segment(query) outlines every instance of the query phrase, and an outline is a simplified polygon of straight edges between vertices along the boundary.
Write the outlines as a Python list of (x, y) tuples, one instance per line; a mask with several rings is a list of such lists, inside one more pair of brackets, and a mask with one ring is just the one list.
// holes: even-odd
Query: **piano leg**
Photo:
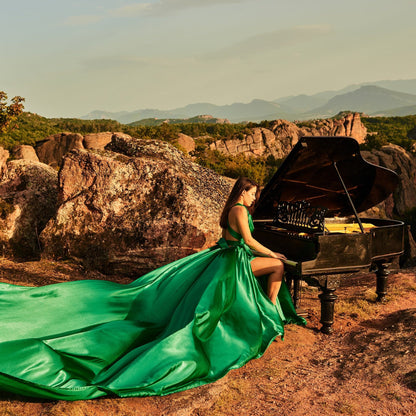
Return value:
[(322, 292), (319, 296), (321, 303), (321, 319), (320, 321), (322, 325), (320, 331), (326, 334), (332, 334), (333, 330), (332, 326), (334, 322), (334, 308), (335, 300), (337, 299), (337, 295), (334, 293), (336, 289), (334, 288), (320, 287)]
[(318, 283), (319, 287), (322, 292), (318, 296), (321, 302), (321, 317), (320, 321), (322, 325), (320, 331), (325, 334), (331, 334), (333, 330), (332, 326), (334, 322), (334, 307), (337, 296), (335, 293), (336, 288), (340, 285), (340, 275), (322, 275), (320, 276), (315, 276), (313, 280)]
[(300, 278), (292, 275), (291, 273), (287, 272), (285, 274), (285, 280), (288, 288), (292, 295), (292, 300), (294, 305), (296, 309), (299, 307), (300, 299)]
[(295, 279), (293, 283), (294, 283), (293, 296), (293, 300), (295, 308), (298, 309), (300, 304), (300, 298), (301, 280), (299, 279)]
[(376, 273), (377, 280), (376, 281), (376, 285), (377, 301), (381, 301), (380, 302), (384, 300), (387, 293), (387, 283), (389, 272), (387, 269), (389, 267), (390, 263), (381, 262), (377, 262), (376, 264), (377, 268)]
[(301, 283), (301, 279), (297, 276), (295, 276), (288, 272), (285, 272), (285, 281), (287, 286), (289, 290), (292, 295), (292, 300), (296, 310), (296, 313), (300, 316), (305, 317), (309, 316), (308, 311), (300, 307), (300, 297)]
[(292, 291), (293, 281), (294, 279), (291, 273), (285, 272), (284, 275), (284, 279), (288, 288), (291, 293)]

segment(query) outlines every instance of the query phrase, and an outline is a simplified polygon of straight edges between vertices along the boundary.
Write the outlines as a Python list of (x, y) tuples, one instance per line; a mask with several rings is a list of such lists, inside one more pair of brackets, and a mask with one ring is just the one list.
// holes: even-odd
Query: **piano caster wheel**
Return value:
[(320, 330), (323, 333), (327, 335), (329, 335), (333, 333), (333, 331), (332, 324), (330, 325), (323, 325)]
[(386, 292), (384, 293), (377, 293), (377, 295), (376, 302), (378, 303), (382, 303), (387, 301), (386, 296)]

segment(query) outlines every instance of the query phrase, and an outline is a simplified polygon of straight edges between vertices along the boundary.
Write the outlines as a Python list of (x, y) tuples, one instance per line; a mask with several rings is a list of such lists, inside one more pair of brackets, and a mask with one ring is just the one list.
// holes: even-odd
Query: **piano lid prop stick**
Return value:
[(334, 160), (333, 165), (336, 171), (342, 185), (349, 201), (350, 205), (352, 208), (355, 216), (360, 227), (361, 232), (364, 233), (364, 229), (362, 225), (361, 221), (358, 216), (357, 212), (353, 203), (350, 196), (345, 184), (341, 176), (335, 161)]

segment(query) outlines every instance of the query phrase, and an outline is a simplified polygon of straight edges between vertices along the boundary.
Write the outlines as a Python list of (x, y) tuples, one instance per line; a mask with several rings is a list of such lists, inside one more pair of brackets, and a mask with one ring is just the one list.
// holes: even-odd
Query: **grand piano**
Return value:
[(361, 270), (375, 270), (377, 300), (382, 301), (386, 295), (388, 267), (392, 260), (402, 254), (404, 249), (404, 223), (393, 219), (361, 218), (357, 214), (376, 205), (387, 198), (395, 189), (399, 181), (397, 174), (391, 170), (371, 164), (362, 158), (357, 141), (350, 137), (301, 137), (262, 192), (253, 214), (255, 229), (252, 236), (271, 250), (285, 254), (287, 258), (285, 262), (286, 278), (292, 287), (295, 307), (299, 306), (300, 280), (320, 288), (322, 333), (329, 334), (333, 331), (335, 291), (343, 278)]

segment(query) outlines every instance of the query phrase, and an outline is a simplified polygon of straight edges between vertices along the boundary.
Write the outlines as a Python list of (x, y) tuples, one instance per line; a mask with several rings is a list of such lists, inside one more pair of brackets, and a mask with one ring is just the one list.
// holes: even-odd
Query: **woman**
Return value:
[[(297, 316), (285, 284), (281, 282), (282, 271), (281, 256), (270, 251), (252, 238), (250, 230), (251, 219), (246, 208), (252, 204), (257, 187), (253, 182), (240, 177), (231, 193), (221, 218), (221, 227), (226, 228), (216, 246), (166, 265), (147, 274), (127, 285), (106, 281), (88, 280), (63, 283), (40, 287), (28, 287), (0, 284), (0, 389), (31, 396), (56, 399), (75, 400), (96, 398), (107, 395), (132, 396), (165, 395), (215, 381), (232, 369), (240, 367), (251, 359), (260, 357), (276, 336), (283, 336), (283, 325), (290, 322), (304, 324), (304, 320)], [(264, 294), (254, 276), (269, 272), (269, 298)], [(268, 258), (254, 257), (249, 247), (272, 257)]]
[(285, 260), (285, 256), (279, 253), (275, 253), (262, 245), (252, 237), (253, 225), (249, 207), (254, 207), (258, 194), (258, 185), (253, 181), (244, 177), (240, 177), (236, 182), (227, 201), (221, 217), (220, 224), (223, 229), (222, 235), (226, 240), (233, 241), (242, 241), (257, 253), (268, 257), (258, 257), (251, 259), (251, 269), (256, 277), (268, 275), (267, 293), (271, 302), (275, 304), (282, 280), (284, 270), (284, 266), (281, 260)]

